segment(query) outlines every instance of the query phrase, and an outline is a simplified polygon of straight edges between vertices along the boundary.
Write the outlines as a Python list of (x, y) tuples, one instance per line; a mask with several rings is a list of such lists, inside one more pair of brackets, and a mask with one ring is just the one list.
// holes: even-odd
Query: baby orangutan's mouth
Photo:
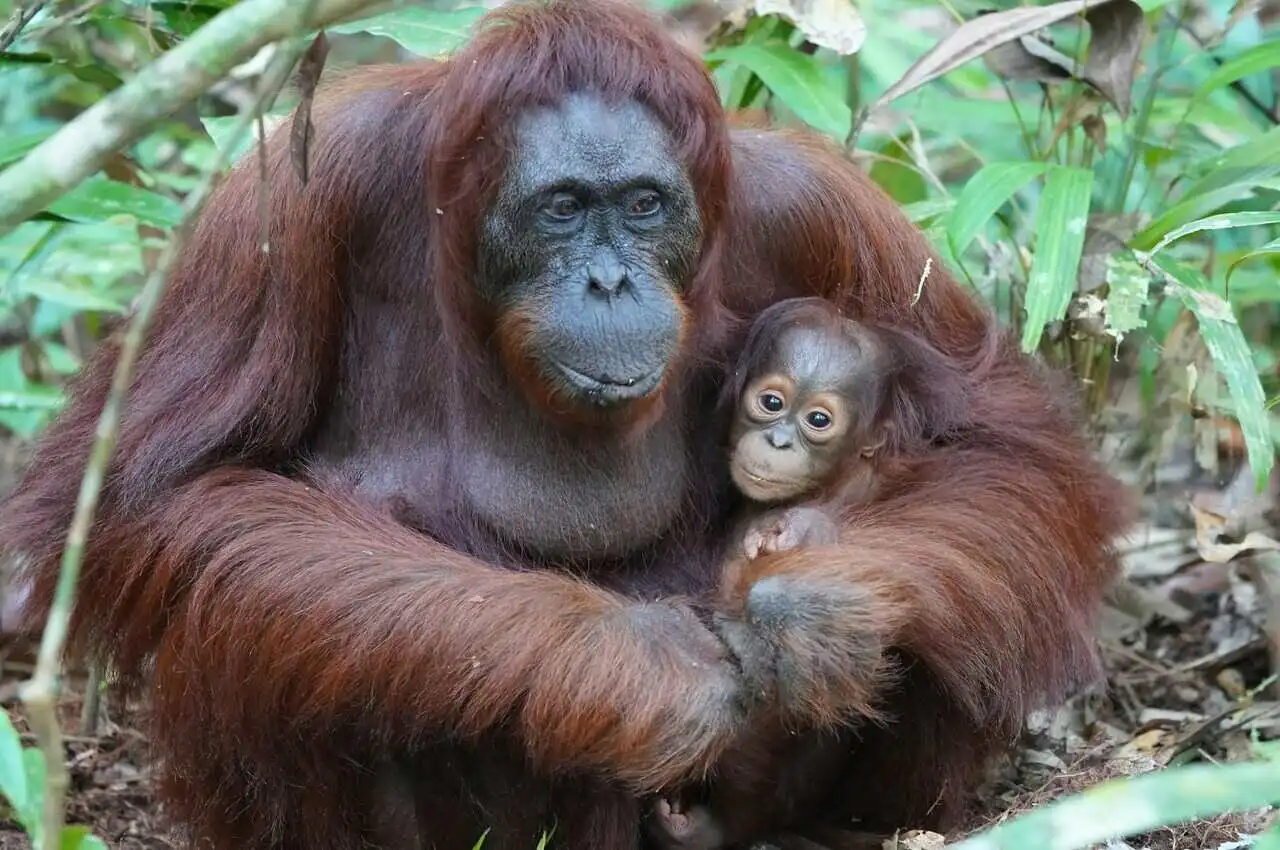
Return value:
[(747, 468), (739, 464), (733, 464), (732, 477), (737, 487), (749, 498), (755, 501), (769, 502), (786, 500), (803, 490), (804, 484), (791, 479), (773, 478), (756, 470)]

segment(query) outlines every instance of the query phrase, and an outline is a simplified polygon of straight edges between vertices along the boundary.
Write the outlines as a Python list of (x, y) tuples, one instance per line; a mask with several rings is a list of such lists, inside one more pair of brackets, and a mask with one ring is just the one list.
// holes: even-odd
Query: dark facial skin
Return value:
[(529, 324), (526, 352), (557, 394), (574, 401), (609, 407), (641, 399), (658, 389), (679, 346), (684, 319), (677, 297), (696, 267), (701, 233), (694, 191), (673, 152), (663, 125), (642, 105), (632, 102), (610, 106), (591, 94), (571, 95), (557, 107), (530, 112), (516, 121), (514, 150), (504, 182), (484, 224), (480, 256), (479, 294), (499, 315), (517, 311)]
[(753, 501), (769, 504), (791, 501), (830, 482), (850, 452), (875, 450), (874, 424), (865, 420), (883, 386), (876, 369), (878, 352), (870, 335), (850, 336), (826, 329), (798, 326), (785, 329), (777, 339), (766, 366), (748, 381), (736, 411), (730, 435), (732, 450), (730, 465), (732, 479), (741, 492)]

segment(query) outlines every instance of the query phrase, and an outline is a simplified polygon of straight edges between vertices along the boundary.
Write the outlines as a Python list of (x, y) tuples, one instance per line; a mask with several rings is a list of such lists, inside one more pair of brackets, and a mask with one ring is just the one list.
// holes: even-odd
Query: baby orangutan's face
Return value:
[(730, 469), (733, 482), (750, 500), (766, 503), (784, 502), (823, 486), (839, 471), (841, 461), (863, 435), (855, 400), (879, 383), (874, 376), (874, 358), (868, 358), (865, 349), (853, 348), (844, 339), (816, 329), (796, 328), (780, 334), (767, 366), (749, 381), (739, 402), (730, 436), (732, 447)]

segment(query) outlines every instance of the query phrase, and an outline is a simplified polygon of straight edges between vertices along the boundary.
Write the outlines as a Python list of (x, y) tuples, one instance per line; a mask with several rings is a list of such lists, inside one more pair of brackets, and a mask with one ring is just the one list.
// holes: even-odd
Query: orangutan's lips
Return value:
[(604, 406), (636, 400), (646, 397), (657, 387), (661, 380), (665, 368), (660, 367), (646, 374), (628, 377), (620, 380), (609, 377), (598, 378), (584, 374), (561, 362), (554, 363), (577, 391), (588, 397), (593, 403)]

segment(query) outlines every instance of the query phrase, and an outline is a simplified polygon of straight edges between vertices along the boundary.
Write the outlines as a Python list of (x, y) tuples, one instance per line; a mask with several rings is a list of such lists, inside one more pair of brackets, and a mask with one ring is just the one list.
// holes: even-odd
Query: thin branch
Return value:
[(40, 850), (60, 846), (65, 796), (69, 780), (56, 711), (61, 660), (85, 548), (108, 464), (115, 445), (119, 419), (144, 336), (167, 283), (169, 270), (181, 250), (190, 227), (205, 204), (237, 141), (257, 118), (264, 104), (276, 96), (309, 41), (301, 37), (281, 45), (262, 77), (256, 97), (240, 111), (227, 144), (201, 183), (184, 198), (182, 224), (173, 234), (144, 285), (135, 314), (122, 343), (109, 394), (98, 421), (95, 438), (77, 500), (76, 508), (64, 551), (54, 600), (42, 637), (35, 673), (21, 690), (21, 697), (28, 710), (28, 720), (40, 740), (47, 767)]
[(8, 23), (0, 31), (0, 51), (7, 50), (18, 37), (26, 26), (46, 4), (47, 0), (33, 0), (33, 2), (15, 8)]
[[(0, 174), (0, 236), (17, 226), (99, 169), (111, 155), (145, 135), (152, 125), (187, 104), (264, 46), (297, 34), (298, 0), (244, 0), (211, 19), (191, 37), (147, 66), (135, 77), (84, 112)], [(308, 16), (312, 27), (322, 28), (388, 4), (377, 0), (314, 0)]]

